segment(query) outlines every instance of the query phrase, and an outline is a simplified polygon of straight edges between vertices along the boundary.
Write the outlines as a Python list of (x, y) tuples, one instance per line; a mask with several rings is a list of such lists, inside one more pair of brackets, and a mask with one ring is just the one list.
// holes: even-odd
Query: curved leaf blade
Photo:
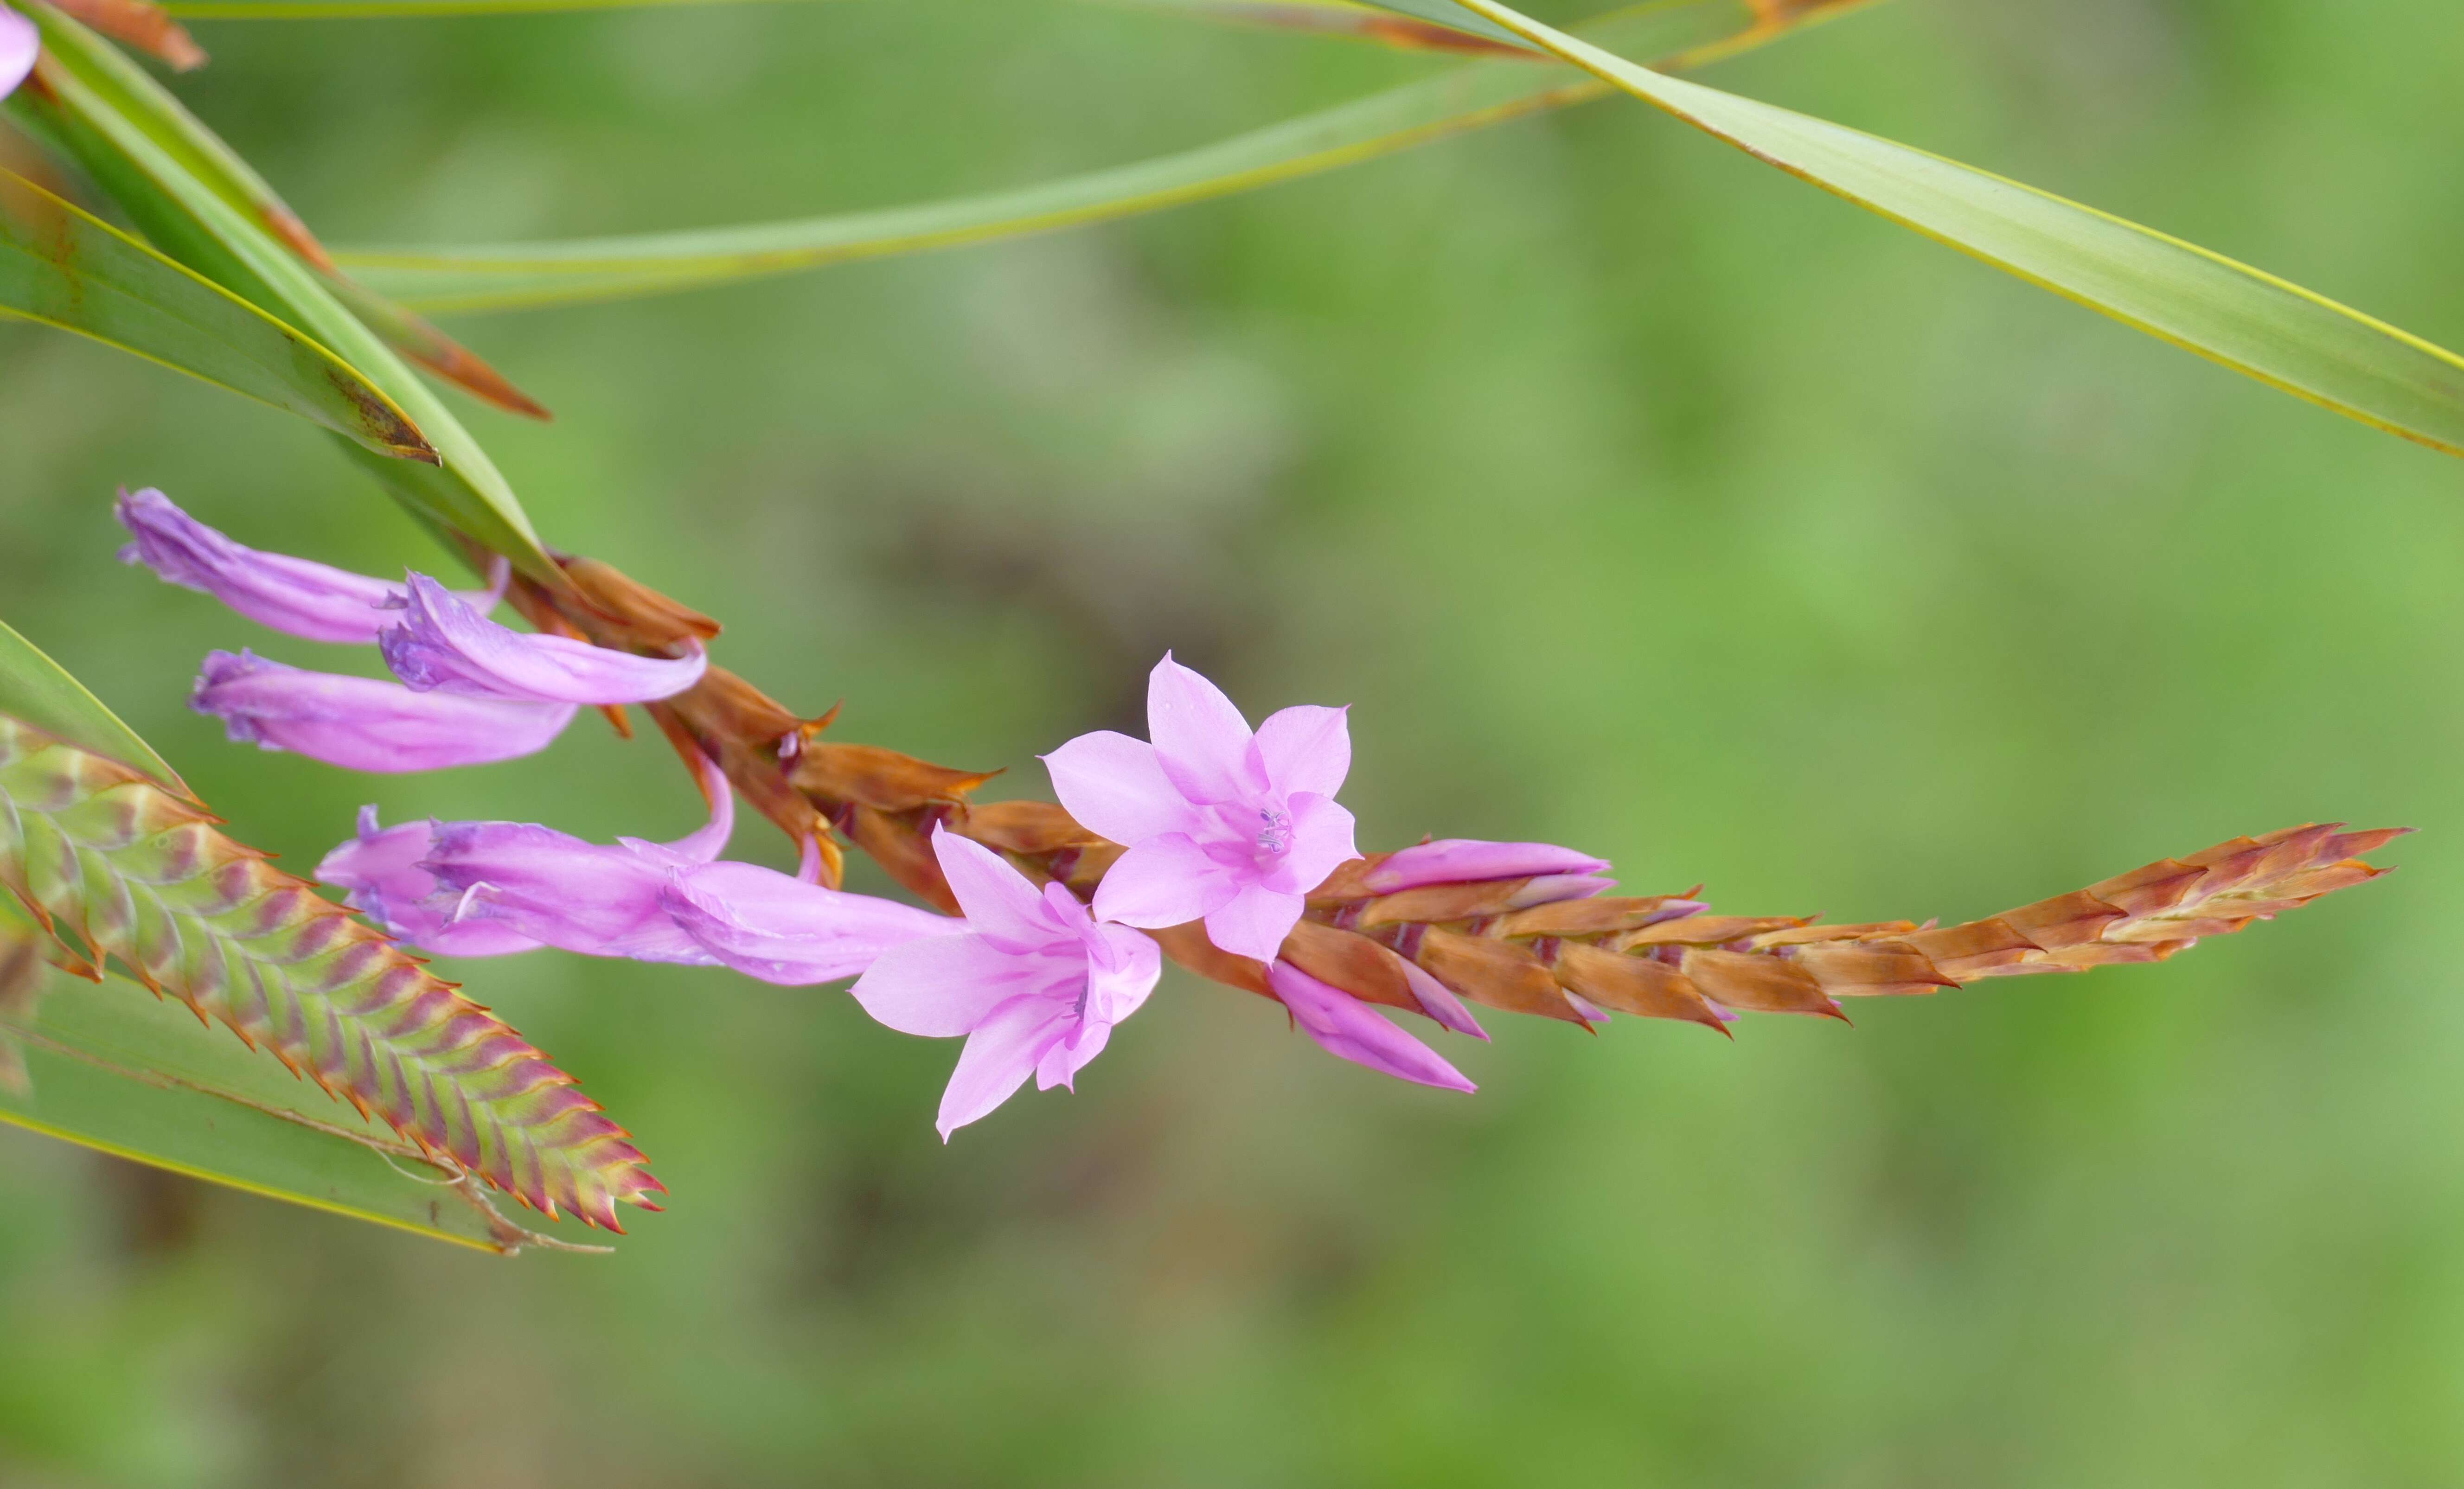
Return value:
[(0, 312), (71, 331), (310, 420), (369, 450), (390, 458), (433, 462), (437, 455), (405, 411), (350, 363), (292, 326), (12, 172), (0, 171)]
[[(671, 293), (719, 283), (1104, 222), (1227, 195), (1367, 161), (1483, 126), (1604, 97), (1608, 84), (1564, 68), (1536, 69), (1522, 60), (1488, 60), (1194, 150), (1020, 188), (913, 206), (708, 230), (441, 250), (338, 250), (335, 256), (372, 285), (415, 308), (433, 312), (500, 310)], [(1746, 0), (1686, 0), (1677, 5), (1650, 5), (1605, 19), (1586, 33), (1681, 69), (1787, 36), (1802, 27), (1859, 9), (1873, 0), (1814, 0), (1775, 25)]]
[(2464, 358), (2307, 290), (2209, 251), (2066, 199), (1862, 132), (1656, 73), (1600, 47), (1530, 19), (1495, 0), (1449, 0), (1509, 29), (1601, 78), (1765, 162), (2007, 272), (2279, 389), (2397, 435), (2455, 454), (2464, 454)]

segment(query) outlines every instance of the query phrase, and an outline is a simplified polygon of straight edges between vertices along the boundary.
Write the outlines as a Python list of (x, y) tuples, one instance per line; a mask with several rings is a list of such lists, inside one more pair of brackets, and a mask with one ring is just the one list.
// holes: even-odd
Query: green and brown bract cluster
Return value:
[(135, 770), (73, 747), (13, 719), (0, 717), (0, 882), (54, 934), (57, 966), (95, 978), (104, 958), (117, 958), (137, 980), (229, 1029), (363, 1114), (385, 1122), (438, 1164), (473, 1175), (552, 1218), (564, 1212), (620, 1234), (618, 1203), (656, 1208), (650, 1197), (664, 1192), (625, 1132), (532, 1045), (378, 931), (215, 828), (218, 819)]

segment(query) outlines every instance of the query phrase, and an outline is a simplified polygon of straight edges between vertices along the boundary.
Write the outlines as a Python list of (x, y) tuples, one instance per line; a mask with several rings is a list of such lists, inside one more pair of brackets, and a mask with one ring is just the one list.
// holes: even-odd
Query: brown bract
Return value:
[[(2158, 960), (2387, 872), (2362, 860), (2404, 829), (2346, 832), (2329, 823), (2238, 839), (1990, 917), (1946, 928), (1908, 921), (1826, 926), (1810, 917), (1714, 915), (1695, 893), (1529, 902), (1534, 883), (1525, 878), (1426, 886), (1382, 894), (1370, 887), (1384, 853), (1345, 864), (1309, 896), (1307, 915), (1282, 948), (1284, 959), (1367, 1002), (1419, 1011), (1407, 963), (1470, 1003), (1592, 1027), (1598, 1009), (1726, 1028), (1737, 1013), (1786, 1013), (1842, 1018), (1841, 998), (1925, 994), (1988, 978)], [(834, 832), (875, 859), (901, 884), (947, 912), (957, 909), (929, 844), (939, 825), (996, 849), (1037, 882), (1060, 882), (1087, 899), (1122, 848), (1082, 828), (1061, 806), (1026, 800), (976, 804), (971, 795), (994, 775), (937, 766), (885, 748), (825, 740), (838, 710), (808, 721), (715, 666), (696, 688), (650, 709), (676, 744), (709, 753), (754, 806), (794, 838), (823, 843), (828, 883), (841, 882)], [(656, 655), (716, 633), (716, 625), (599, 563), (562, 558), (576, 594), (565, 598), (520, 580), (512, 598), (536, 624)], [(1261, 963), (1219, 951), (1195, 924), (1153, 932), (1167, 953), (1190, 971), (1230, 986), (1272, 996)]]

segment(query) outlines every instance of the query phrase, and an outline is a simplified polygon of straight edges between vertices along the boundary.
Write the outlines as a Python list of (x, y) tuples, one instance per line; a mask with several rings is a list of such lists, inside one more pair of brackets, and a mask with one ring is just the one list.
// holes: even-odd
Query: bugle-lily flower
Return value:
[(304, 670), (253, 655), (217, 650), (205, 657), (190, 698), (191, 709), (222, 719), (231, 741), (254, 743), (264, 750), (297, 753), (343, 768), (385, 774), (408, 773), (505, 760), (543, 751), (572, 720), (574, 704), (515, 702), (440, 692), (419, 693), (390, 681)]
[(33, 20), (0, 4), (0, 98), (5, 98), (13, 92), (31, 73), (39, 53), (39, 32)]

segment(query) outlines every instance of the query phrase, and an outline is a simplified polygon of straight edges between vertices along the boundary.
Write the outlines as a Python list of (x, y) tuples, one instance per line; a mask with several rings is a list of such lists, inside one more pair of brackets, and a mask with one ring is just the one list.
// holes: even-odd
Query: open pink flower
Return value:
[(1123, 927), (1098, 923), (1066, 887), (1053, 884), (1040, 891), (1011, 865), (981, 845), (936, 828), (933, 847), (967, 919), (961, 932), (918, 940), (885, 951), (853, 987), (853, 996), (873, 1018), (894, 1029), (920, 1036), (968, 1039), (938, 1112), (937, 1126), (945, 1141), (954, 1129), (988, 1114), (1035, 1075), (1040, 1089), (1072, 1085), (1075, 1074), (1103, 1050), (1112, 1027), (1141, 1006), (1160, 975), (1160, 951), (1150, 938)]
[(33, 21), (11, 10), (0, 5), (0, 98), (5, 98), (15, 90), (31, 72), (39, 52), (39, 33)]
[(1290, 707), (1267, 718), (1254, 734), (1235, 705), (1210, 681), (1166, 655), (1150, 675), (1150, 743), (1108, 731), (1079, 736), (1045, 757), (1061, 802), (1083, 825), (1128, 847), (1098, 887), (1094, 915), (1136, 927), (1164, 928), (1203, 918), (1209, 938), (1223, 951), (1270, 962), (1303, 911), (1306, 896), (1341, 863), (1356, 857), (1353, 817), (1332, 799), (1348, 773), (1351, 755), (1345, 710), (1320, 707)]
[[(122, 562), (145, 565), (165, 581), (213, 596), (243, 615), (272, 628), (310, 640), (349, 644), (374, 644), (383, 630), (398, 622), (395, 603), (404, 595), (404, 583), (352, 573), (312, 560), (248, 548), (188, 515), (157, 489), (121, 493), (114, 515), (133, 538), (119, 554)], [(458, 597), (482, 613), (499, 602), (510, 567), (499, 558), (491, 589)], [(0, 11), (0, 40), (4, 40), (9, 12)], [(0, 78), (6, 78), (5, 56), (0, 56)]]

